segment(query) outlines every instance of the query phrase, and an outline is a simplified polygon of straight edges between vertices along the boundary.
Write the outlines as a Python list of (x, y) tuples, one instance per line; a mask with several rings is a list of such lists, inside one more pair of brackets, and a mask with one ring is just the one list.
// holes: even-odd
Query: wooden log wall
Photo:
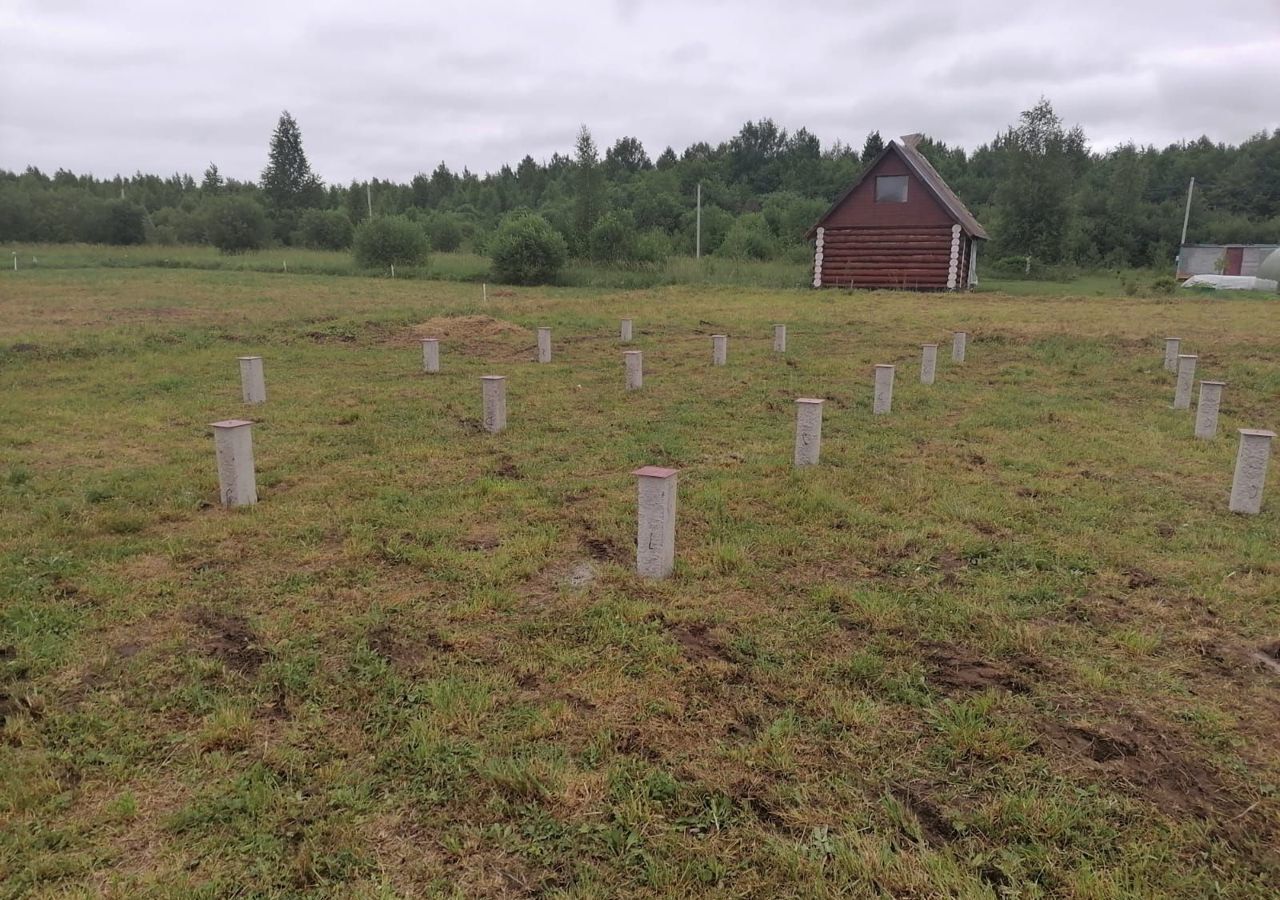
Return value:
[(952, 246), (952, 229), (947, 226), (879, 226), (854, 228), (825, 228), (823, 238), (821, 268), (821, 285), (831, 287), (895, 287), (929, 289), (947, 289)]

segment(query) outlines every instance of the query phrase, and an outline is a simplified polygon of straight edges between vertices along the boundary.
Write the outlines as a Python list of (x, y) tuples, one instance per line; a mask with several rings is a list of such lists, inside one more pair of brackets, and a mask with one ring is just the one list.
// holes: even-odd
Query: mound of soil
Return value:
[(451, 353), (469, 356), (511, 356), (532, 350), (535, 341), (531, 331), (517, 324), (483, 315), (436, 317), (413, 326), (396, 343), (416, 344), (423, 338), (433, 337), (440, 339), (442, 357)]

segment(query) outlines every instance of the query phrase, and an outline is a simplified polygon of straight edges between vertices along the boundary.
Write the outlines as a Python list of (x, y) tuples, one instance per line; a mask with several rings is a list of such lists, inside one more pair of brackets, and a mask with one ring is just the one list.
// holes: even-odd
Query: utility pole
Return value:
[(366, 187), (368, 210), (369, 219), (372, 219), (373, 215), (371, 195), (371, 186), (370, 182), (366, 182)]
[(1187, 199), (1184, 215), (1179, 250), (1176, 258), (1175, 273), (1175, 277), (1177, 276), (1181, 261), (1181, 248), (1185, 245), (1195, 181), (1194, 176), (1192, 176), (1189, 183)]
[(697, 183), (696, 216), (696, 231), (695, 258), (700, 259), (701, 253), (701, 183)]

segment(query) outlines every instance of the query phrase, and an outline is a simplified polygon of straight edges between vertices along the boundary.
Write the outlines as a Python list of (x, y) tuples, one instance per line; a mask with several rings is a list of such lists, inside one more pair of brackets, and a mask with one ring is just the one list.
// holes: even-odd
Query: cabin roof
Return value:
[(873, 173), (888, 154), (895, 153), (919, 179), (950, 215), (970, 237), (985, 240), (988, 236), (985, 230), (936, 170), (916, 147), (922, 135), (914, 134), (891, 141), (881, 152), (838, 197), (806, 234), (808, 240), (815, 235), (817, 228), (827, 221), (856, 188)]

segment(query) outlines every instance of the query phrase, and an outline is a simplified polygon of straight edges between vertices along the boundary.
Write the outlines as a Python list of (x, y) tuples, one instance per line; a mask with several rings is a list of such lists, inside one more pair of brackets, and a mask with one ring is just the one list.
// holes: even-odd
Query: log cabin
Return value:
[(911, 134), (890, 142), (805, 235), (814, 242), (813, 286), (929, 290), (963, 290), (977, 284), (977, 246), (988, 237), (984, 229), (916, 147), (923, 135)]

